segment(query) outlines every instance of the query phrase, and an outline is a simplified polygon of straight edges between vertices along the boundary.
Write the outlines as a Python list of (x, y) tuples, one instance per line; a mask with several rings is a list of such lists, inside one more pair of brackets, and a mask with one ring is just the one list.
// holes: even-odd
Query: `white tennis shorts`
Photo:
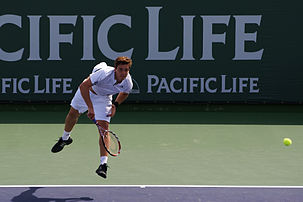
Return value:
[[(90, 98), (92, 102), (95, 114), (95, 119), (98, 120), (103, 120), (109, 122), (111, 117), (106, 116), (109, 114), (110, 114), (112, 106), (111, 96), (104, 96), (96, 95), (91, 92), (90, 93)], [(70, 105), (80, 113), (83, 113), (87, 111), (89, 109), (88, 108), (82, 96), (79, 87), (73, 98)]]

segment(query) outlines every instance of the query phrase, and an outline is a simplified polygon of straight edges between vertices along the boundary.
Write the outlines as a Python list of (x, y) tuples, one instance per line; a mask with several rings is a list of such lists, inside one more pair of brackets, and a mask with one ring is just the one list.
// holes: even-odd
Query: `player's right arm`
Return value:
[(88, 112), (87, 114), (88, 118), (93, 119), (95, 118), (95, 115), (92, 102), (90, 98), (89, 91), (90, 87), (91, 89), (92, 83), (90, 77), (87, 78), (81, 83), (79, 87), (80, 89), (81, 94), (84, 100), (88, 107)]

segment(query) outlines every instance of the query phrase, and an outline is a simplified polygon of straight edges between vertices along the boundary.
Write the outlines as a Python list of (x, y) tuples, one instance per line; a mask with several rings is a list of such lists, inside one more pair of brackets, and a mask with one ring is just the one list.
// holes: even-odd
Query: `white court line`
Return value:
[(260, 185), (260, 186), (253, 185), (253, 186), (246, 185), (240, 186), (242, 185), (0, 185), (0, 188), (14, 188), (33, 187), (59, 187), (57, 188), (65, 187), (86, 187), (91, 188), (89, 187), (94, 187), (99, 188), (97, 187), (104, 188), (118, 188), (131, 187), (148, 188), (146, 187), (155, 188), (277, 188), (281, 189), (285, 188), (290, 189), (294, 188), (297, 189), (303, 189), (303, 186), (264, 186)]

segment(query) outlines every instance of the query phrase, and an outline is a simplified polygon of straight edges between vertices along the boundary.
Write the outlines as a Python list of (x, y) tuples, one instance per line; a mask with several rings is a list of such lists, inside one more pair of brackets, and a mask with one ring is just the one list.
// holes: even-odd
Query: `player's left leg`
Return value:
[[(107, 177), (107, 166), (108, 168), (107, 162), (108, 158), (108, 154), (104, 147), (101, 136), (99, 136), (99, 140), (100, 156), (100, 164), (97, 170), (96, 171), (97, 174), (102, 177), (105, 178)], [(103, 129), (108, 130), (109, 126), (109, 122), (102, 120), (97, 120), (98, 123)], [(107, 134), (104, 134), (105, 135), (104, 139), (106, 145), (109, 140), (106, 135)]]
[[(108, 130), (111, 117), (107, 116), (109, 115), (112, 107), (111, 101), (111, 97), (109, 96), (101, 96), (93, 94), (91, 94), (91, 98), (93, 105), (95, 113), (95, 118), (97, 122), (103, 129)], [(108, 166), (107, 162), (108, 158), (108, 154), (105, 149), (101, 138), (103, 137), (99, 136), (100, 159), (100, 164), (97, 170), (96, 171), (97, 174), (102, 177), (105, 178), (107, 177), (107, 170)], [(105, 145), (108, 140), (106, 137), (105, 139)]]

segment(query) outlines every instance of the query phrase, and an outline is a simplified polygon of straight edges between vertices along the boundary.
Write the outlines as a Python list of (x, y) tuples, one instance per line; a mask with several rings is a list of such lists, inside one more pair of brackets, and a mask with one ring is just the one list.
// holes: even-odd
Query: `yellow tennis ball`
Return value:
[(284, 145), (288, 146), (292, 144), (292, 140), (289, 138), (284, 138), (283, 141)]

